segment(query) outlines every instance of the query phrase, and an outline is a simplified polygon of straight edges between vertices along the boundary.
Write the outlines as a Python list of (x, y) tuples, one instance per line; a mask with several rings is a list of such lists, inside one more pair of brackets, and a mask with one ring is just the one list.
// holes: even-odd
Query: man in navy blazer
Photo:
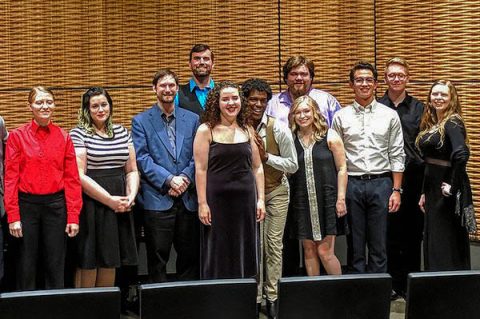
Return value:
[(166, 265), (168, 261), (172, 244), (177, 252), (176, 270), (178, 280), (193, 280), (199, 278), (199, 226), (197, 212), (197, 200), (194, 184), (194, 177), (195, 173), (193, 155), (193, 142), (200, 118), (195, 113), (174, 106), (174, 99), (179, 87), (177, 74), (167, 69), (162, 69), (155, 74), (152, 84), (157, 97), (157, 102), (149, 109), (135, 116), (132, 121), (132, 135), (136, 153), (138, 167), (141, 173), (141, 189), (137, 200), (144, 210), (144, 218), (149, 274), (149, 282), (166, 282)]

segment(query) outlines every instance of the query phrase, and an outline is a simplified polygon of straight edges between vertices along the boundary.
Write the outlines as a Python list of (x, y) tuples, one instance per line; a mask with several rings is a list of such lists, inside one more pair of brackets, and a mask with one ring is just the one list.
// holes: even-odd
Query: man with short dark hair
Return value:
[[(283, 66), (283, 79), (287, 85), (287, 89), (281, 93), (275, 94), (269, 102), (265, 112), (268, 115), (288, 125), (288, 116), (292, 105), (296, 98), (304, 95), (308, 95), (316, 101), (319, 107), (319, 111), (324, 117), (330, 128), (334, 114), (341, 108), (340, 103), (330, 94), (326, 92), (312, 87), (315, 71), (314, 63), (308, 58), (301, 56), (291, 56)], [(298, 240), (289, 238), (288, 229), (291, 222), (289, 217), (287, 223), (284, 240), (283, 257), (283, 276), (292, 276), (300, 274), (299, 263), (300, 265), (300, 249)]]
[(267, 317), (271, 319), (276, 318), (276, 303), (278, 296), (278, 281), (281, 277), (282, 271), (282, 260), (283, 238), (289, 203), (289, 186), (285, 174), (288, 173), (293, 174), (298, 169), (297, 156), (292, 134), (288, 127), (283, 123), (264, 113), (268, 102), (272, 96), (271, 87), (263, 80), (254, 78), (243, 82), (242, 90), (250, 110), (249, 119), (252, 125), (256, 130), (255, 141), (258, 147), (264, 170), (265, 184), (265, 198), (266, 214), (265, 219), (261, 224), (262, 265), (265, 270), (265, 279), (263, 283), (263, 269), (260, 269), (260, 279), (257, 297), (257, 313), (262, 300), (262, 287), (266, 297), (267, 311)]
[(283, 77), (284, 81), (287, 85), (287, 90), (273, 96), (268, 105), (266, 111), (268, 115), (272, 116), (281, 121), (288, 124), (288, 115), (291, 107), (296, 98), (304, 95), (308, 95), (316, 101), (319, 106), (319, 110), (324, 117), (330, 128), (332, 121), (334, 115), (341, 107), (339, 102), (330, 94), (322, 90), (316, 89), (312, 86), (315, 74), (315, 70), (314, 63), (308, 58), (301, 56), (293, 56), (287, 60), (283, 67)]
[(388, 271), (392, 277), (392, 299), (396, 299), (398, 296), (405, 297), (408, 273), (421, 271), (421, 246), (423, 230), (423, 214), (418, 206), (418, 202), (421, 195), (423, 172), (424, 168), (423, 161), (415, 145), (415, 141), (418, 134), (424, 106), (422, 102), (407, 93), (406, 87), (410, 78), (408, 61), (399, 57), (394, 57), (386, 62), (384, 78), (388, 87), (383, 97), (379, 99), (379, 102), (389, 107), (397, 112), (401, 120), (404, 142), (404, 148), (406, 155), (405, 168), (402, 186), (403, 190), (401, 207), (396, 214), (389, 214), (388, 219), (387, 245), (388, 261)]
[(199, 223), (197, 213), (197, 199), (195, 190), (193, 186), (195, 173), (193, 157), (193, 140), (199, 124), (198, 115), (174, 106), (174, 99), (178, 89), (178, 79), (175, 73), (167, 69), (163, 69), (155, 74), (152, 84), (158, 100), (151, 108), (135, 116), (132, 121), (132, 136), (136, 153), (138, 167), (141, 173), (141, 189), (138, 196), (139, 205), (143, 206), (149, 277), (149, 283), (162, 282), (167, 281), (166, 266), (169, 258), (172, 242), (177, 253), (176, 270), (178, 280), (194, 280), (199, 278)]
[[(354, 103), (337, 112), (334, 118), (332, 127), (337, 131), (344, 143), (347, 160), (348, 183), (346, 201), (351, 234), (348, 248), (351, 252), (353, 270), (358, 273), (383, 273), (387, 271), (387, 255), (386, 246), (387, 224), (387, 216), (389, 212), (393, 213), (398, 210), (401, 202), (401, 187), (405, 156), (403, 148), (403, 139), (400, 121), (396, 112), (375, 100), (374, 92), (377, 86), (377, 71), (371, 64), (364, 62), (359, 62), (350, 70), (350, 86), (355, 94)], [(368, 246), (368, 265), (366, 255), (366, 246)]]
[(175, 106), (179, 106), (200, 115), (204, 112), (207, 96), (209, 92), (214, 86), (214, 82), (210, 75), (214, 67), (214, 54), (208, 45), (204, 44), (195, 44), (190, 51), (189, 60), (189, 67), (192, 72), (192, 77), (188, 83), (179, 86), (179, 90), (177, 95), (175, 98)]

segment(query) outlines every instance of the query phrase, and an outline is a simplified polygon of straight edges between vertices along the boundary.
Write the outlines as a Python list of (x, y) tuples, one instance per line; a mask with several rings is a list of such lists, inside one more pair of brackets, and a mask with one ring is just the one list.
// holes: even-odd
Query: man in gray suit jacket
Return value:
[(177, 252), (176, 272), (178, 280), (193, 280), (199, 278), (199, 226), (197, 212), (197, 201), (194, 184), (193, 140), (199, 123), (199, 117), (194, 113), (174, 106), (174, 97), (178, 91), (178, 78), (175, 73), (167, 69), (162, 69), (155, 74), (152, 84), (157, 97), (157, 102), (149, 109), (135, 116), (132, 121), (132, 136), (136, 152), (138, 167), (141, 173), (141, 189), (138, 200), (139, 204), (143, 207), (149, 272), (149, 282), (166, 282), (166, 265), (168, 261), (172, 244)]

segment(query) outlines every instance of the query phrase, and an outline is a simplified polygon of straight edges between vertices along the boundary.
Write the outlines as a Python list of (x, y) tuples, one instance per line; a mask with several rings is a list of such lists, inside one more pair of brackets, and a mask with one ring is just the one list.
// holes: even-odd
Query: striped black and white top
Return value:
[(97, 134), (90, 135), (83, 129), (78, 127), (71, 130), (70, 133), (75, 149), (85, 148), (87, 155), (87, 170), (109, 169), (114, 168), (119, 168), (124, 166), (129, 157), (129, 152), (128, 148), (129, 144), (132, 144), (132, 139), (126, 128), (120, 125), (113, 124), (113, 137), (111, 138), (102, 137)]

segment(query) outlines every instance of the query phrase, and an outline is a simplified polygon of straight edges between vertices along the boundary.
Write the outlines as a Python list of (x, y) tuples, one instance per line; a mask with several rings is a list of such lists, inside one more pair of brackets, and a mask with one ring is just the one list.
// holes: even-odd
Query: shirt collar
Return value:
[(257, 128), (256, 127), (257, 133), (262, 127), (266, 127), (267, 125), (268, 120), (268, 116), (267, 116), (266, 112), (264, 112), (260, 122)]
[[(404, 105), (408, 107), (411, 103), (412, 98), (408, 93), (408, 91), (405, 91), (405, 97), (404, 99), (398, 106)], [(385, 92), (384, 96), (388, 102), (388, 105), (386, 105), (393, 108), (395, 107), (393, 102), (388, 95), (388, 88)]]
[(364, 107), (362, 106), (356, 101), (353, 102), (353, 106), (356, 112), (366, 112), (364, 111), (374, 112), (376, 108), (377, 104), (377, 103), (376, 99), (373, 99), (371, 103)]
[[(157, 102), (156, 105), (162, 117), (166, 117), (167, 115)], [(173, 118), (176, 118), (176, 111), (177, 107), (175, 106), (172, 113), (171, 112), (170, 117), (173, 116)]]
[[(189, 81), (189, 87), (191, 92), (192, 92), (196, 89), (201, 90), (196, 83), (192, 77)], [(211, 89), (214, 87), (214, 82), (211, 78), (209, 83), (204, 89), (210, 90)]]
[(31, 130), (35, 133), (40, 129), (44, 130), (48, 132), (50, 131), (52, 123), (51, 120), (47, 126), (41, 126), (36, 123), (34, 119), (32, 119), (31, 124)]

